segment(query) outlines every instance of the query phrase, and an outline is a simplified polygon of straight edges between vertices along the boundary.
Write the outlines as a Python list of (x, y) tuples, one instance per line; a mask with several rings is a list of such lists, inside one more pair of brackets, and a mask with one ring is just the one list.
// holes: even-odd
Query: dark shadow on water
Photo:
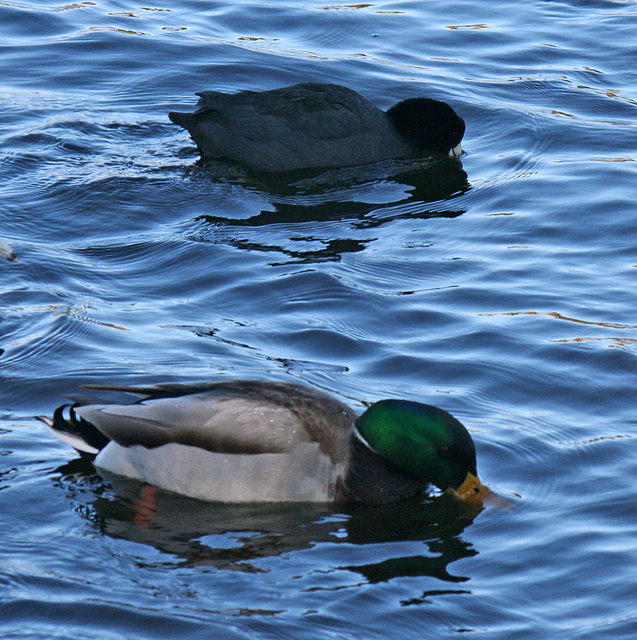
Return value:
[[(342, 254), (362, 251), (375, 238), (373, 233), (359, 238), (361, 232), (378, 228), (391, 221), (440, 217), (452, 218), (464, 214), (464, 208), (453, 206), (455, 201), (471, 188), (462, 165), (456, 158), (429, 158), (417, 160), (392, 161), (359, 167), (349, 167), (318, 172), (307, 171), (274, 175), (228, 174), (234, 168), (221, 163), (206, 164), (191, 170), (198, 172), (196, 179), (210, 181), (228, 181), (230, 175), (235, 175), (230, 181), (249, 191), (268, 205), (260, 211), (243, 217), (225, 213), (205, 213), (198, 217), (200, 238), (204, 242), (210, 233), (216, 238), (223, 231), (227, 242), (241, 249), (280, 253), (296, 261), (312, 262), (339, 259)], [(341, 220), (348, 223), (339, 233), (349, 232), (349, 237), (334, 238), (332, 228), (327, 236), (318, 235), (304, 236), (306, 229), (300, 230), (295, 242), (286, 243), (269, 241), (261, 234), (253, 239), (248, 229), (282, 226), (289, 230), (306, 224)], [(306, 240), (315, 245), (310, 249), (298, 248), (299, 240)]]
[[(460, 160), (448, 158), (391, 161), (355, 167), (347, 167), (322, 171), (308, 170), (278, 174), (244, 174), (238, 182), (247, 189), (259, 192), (268, 198), (273, 208), (245, 219), (205, 216), (212, 222), (223, 222), (246, 226), (257, 226), (290, 222), (361, 217), (384, 207), (402, 205), (420, 205), (409, 212), (396, 212), (396, 217), (455, 217), (464, 213), (464, 209), (442, 206), (467, 192), (471, 188)], [(228, 178), (230, 167), (222, 163), (200, 164), (201, 176), (209, 180)], [(435, 202), (437, 206), (427, 207)]]
[(319, 544), (377, 545), (387, 543), (422, 542), (422, 554), (414, 553), (414, 544), (405, 544), (406, 556), (384, 557), (380, 562), (369, 562), (369, 553), (364, 564), (347, 563), (347, 548), (343, 547), (343, 552), (333, 567), (360, 575), (368, 582), (376, 583), (407, 576), (428, 576), (446, 583), (466, 582), (470, 578), (452, 574), (449, 570), (450, 563), (479, 553), (462, 538), (462, 533), (472, 522), (478, 512), (467, 512), (445, 495), (378, 506), (311, 504), (231, 504), (207, 503), (160, 491), (139, 482), (115, 476), (102, 479), (87, 460), (77, 459), (55, 470), (61, 475), (56, 480), (65, 491), (78, 512), (104, 535), (150, 546), (176, 559), (179, 566), (211, 566), (219, 569), (258, 573), (264, 571), (256, 561), (314, 547)]

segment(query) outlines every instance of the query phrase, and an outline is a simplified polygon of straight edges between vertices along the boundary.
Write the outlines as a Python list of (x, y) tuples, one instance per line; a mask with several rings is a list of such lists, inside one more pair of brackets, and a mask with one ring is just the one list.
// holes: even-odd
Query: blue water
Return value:
[[(521, 640), (627, 638), (637, 637), (636, 375), (637, 177), (637, 4), (628, 0), (430, 3), (402, 0), (356, 5), (283, 1), (222, 3), (182, 0), (146, 8), (120, 0), (99, 0), (64, 4), (0, 1), (0, 236), (18, 252), (19, 263), (0, 262), (0, 635), (6, 639), (286, 638), (295, 639), (477, 638)], [(398, 396), (436, 404), (456, 414), (474, 435), (482, 481), (514, 501), (510, 509), (487, 508), (473, 520), (460, 517), (440, 498), (374, 508), (308, 506), (218, 506), (160, 494), (156, 512), (139, 521), (136, 485), (100, 477), (33, 418), (50, 412), (83, 383), (138, 383), (162, 380), (201, 380), (225, 376), (295, 380), (320, 387), (359, 409), (361, 402)], [(402, 98), (424, 94), (450, 102), (467, 123), (462, 166), (449, 160), (386, 163), (281, 179), (256, 175), (219, 163), (203, 167), (187, 134), (167, 121), (168, 110), (192, 110), (199, 90), (267, 89), (307, 80), (338, 82), (359, 91), (384, 109)]]

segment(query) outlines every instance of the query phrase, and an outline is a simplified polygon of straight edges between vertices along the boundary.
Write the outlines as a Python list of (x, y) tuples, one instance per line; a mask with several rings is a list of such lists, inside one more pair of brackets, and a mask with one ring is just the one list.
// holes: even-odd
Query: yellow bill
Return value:
[(468, 472), (466, 477), (461, 486), (456, 489), (449, 489), (448, 491), (457, 498), (462, 501), (478, 506), (482, 506), (483, 500), (491, 495), (491, 491), (485, 486), (481, 482), (478, 477), (470, 472)]

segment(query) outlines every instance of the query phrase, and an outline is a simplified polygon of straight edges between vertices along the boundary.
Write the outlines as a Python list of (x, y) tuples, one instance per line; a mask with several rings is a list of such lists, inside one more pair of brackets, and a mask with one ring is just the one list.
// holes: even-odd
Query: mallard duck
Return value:
[(297, 383), (269, 381), (229, 380), (204, 383), (140, 386), (88, 385), (90, 389), (125, 392), (142, 397), (132, 404), (97, 404), (83, 400), (57, 408), (52, 418), (40, 417), (59, 439), (94, 459), (95, 466), (108, 472), (137, 479), (163, 489), (207, 501), (236, 502), (345, 502), (386, 503), (420, 495), (431, 485), (477, 505), (489, 492), (477, 478), (475, 446), (463, 424), (441, 408), (412, 401), (389, 399), (371, 404), (359, 417), (350, 407), (325, 393)]
[(465, 123), (448, 104), (425, 97), (405, 99), (384, 112), (355, 91), (335, 84), (304, 83), (263, 92), (243, 91), (233, 94), (211, 91), (196, 93), (200, 98), (195, 113), (169, 112), (169, 119), (188, 130), (204, 158), (223, 159), (241, 163), (256, 171), (277, 172), (309, 168), (351, 166), (398, 158), (416, 157), (432, 151), (457, 156), (463, 153), (460, 144), (465, 131)]

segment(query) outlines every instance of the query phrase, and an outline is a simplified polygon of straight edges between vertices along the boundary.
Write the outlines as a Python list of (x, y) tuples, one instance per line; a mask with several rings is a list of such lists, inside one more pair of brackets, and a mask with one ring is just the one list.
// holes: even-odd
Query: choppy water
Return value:
[[(256, 638), (436, 638), (571, 639), (634, 638), (637, 634), (636, 380), (637, 348), (636, 281), (637, 5), (629, 0), (433, 3), (391, 0), (369, 5), (179, 0), (150, 8), (119, 0), (58, 3), (0, 1), (0, 235), (18, 252), (20, 263), (0, 262), (0, 633), (4, 639)], [(395, 395), (448, 408), (472, 430), (484, 482), (508, 496), (520, 495), (513, 510), (487, 509), (472, 521), (460, 518), (443, 499), (373, 508), (314, 506), (213, 506), (165, 495), (148, 521), (135, 520), (134, 487), (104, 482), (32, 418), (49, 412), (81, 383), (203, 379), (235, 375), (297, 380), (323, 388), (352, 404)], [(190, 110), (198, 90), (268, 89), (310, 79), (350, 85), (384, 108), (405, 97), (424, 94), (450, 102), (468, 123), (462, 162), (393, 162), (283, 180), (256, 176), (225, 166), (200, 167), (189, 137), (166, 119), (168, 109)]]

